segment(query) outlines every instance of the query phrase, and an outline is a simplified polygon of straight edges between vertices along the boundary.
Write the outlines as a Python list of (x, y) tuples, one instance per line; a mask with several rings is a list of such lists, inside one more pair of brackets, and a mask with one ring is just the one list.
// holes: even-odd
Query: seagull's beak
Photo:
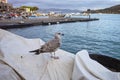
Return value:
[(64, 36), (64, 34), (60, 34), (63, 36)]

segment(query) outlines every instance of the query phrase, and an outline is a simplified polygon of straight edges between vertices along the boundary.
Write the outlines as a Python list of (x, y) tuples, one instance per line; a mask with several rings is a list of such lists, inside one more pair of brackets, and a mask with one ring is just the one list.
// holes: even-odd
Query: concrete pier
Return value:
[(96, 18), (89, 18), (91, 19), (87, 18), (64, 18), (60, 17), (54, 18), (55, 17), (51, 18), (39, 18), (35, 19), (37, 18), (33, 19), (35, 18), (31, 19), (16, 19), (12, 20), (14, 19), (9, 20), (5, 19), (7, 20), (0, 20), (0, 28), (4, 29), (13, 28), (17, 28), (28, 27), (38, 25), (46, 25), (59, 24), (64, 23), (79, 22), (84, 22), (91, 21), (100, 20)]

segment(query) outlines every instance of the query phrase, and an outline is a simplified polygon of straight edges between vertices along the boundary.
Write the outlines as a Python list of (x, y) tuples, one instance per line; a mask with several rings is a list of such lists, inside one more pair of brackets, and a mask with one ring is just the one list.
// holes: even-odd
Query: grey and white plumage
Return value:
[(55, 51), (60, 47), (61, 43), (61, 36), (62, 36), (64, 35), (60, 33), (56, 33), (54, 37), (55, 38), (47, 42), (43, 45), (42, 45), (40, 49), (37, 49), (29, 52), (35, 52), (36, 56), (37, 55), (41, 53), (50, 52), (50, 53), (54, 52), (54, 57), (55, 55)]

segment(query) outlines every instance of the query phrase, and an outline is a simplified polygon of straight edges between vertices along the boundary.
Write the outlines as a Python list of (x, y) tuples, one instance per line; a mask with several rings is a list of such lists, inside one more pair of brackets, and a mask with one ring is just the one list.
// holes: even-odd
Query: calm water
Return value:
[(120, 15), (116, 14), (94, 14), (90, 16), (93, 17), (95, 17), (100, 19), (99, 21), (85, 22), (68, 23), (62, 24), (53, 25), (45, 26), (35, 26), (27, 28), (23, 28), (11, 29), (7, 30), (9, 31), (27, 38), (40, 38), (44, 40), (45, 41), (47, 41), (52, 38), (55, 32), (61, 32), (65, 34), (65, 36), (63, 37), (61, 49), (74, 53), (74, 54), (81, 50), (85, 49), (88, 50), (89, 53), (94, 53), (101, 54), (114, 57), (120, 59)]

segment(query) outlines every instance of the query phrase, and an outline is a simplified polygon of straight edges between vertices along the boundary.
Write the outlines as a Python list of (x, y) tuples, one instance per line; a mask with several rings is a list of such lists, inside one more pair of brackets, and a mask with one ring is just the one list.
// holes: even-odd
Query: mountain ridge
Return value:
[(118, 5), (117, 5), (103, 9), (95, 10), (86, 11), (86, 12), (95, 13), (102, 13), (115, 14), (120, 14), (120, 4)]

